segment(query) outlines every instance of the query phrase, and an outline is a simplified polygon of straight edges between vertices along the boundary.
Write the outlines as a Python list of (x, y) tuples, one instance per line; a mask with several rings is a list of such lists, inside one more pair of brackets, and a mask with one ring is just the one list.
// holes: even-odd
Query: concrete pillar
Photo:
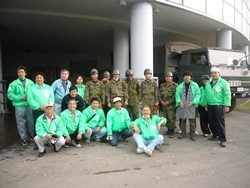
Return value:
[(250, 55), (249, 50), (249, 46), (247, 45), (243, 46), (242, 47), (241, 45), (240, 50), (245, 52), (247, 61), (248, 61), (248, 64), (250, 64), (250, 58), (249, 53)]
[(134, 74), (134, 77), (139, 78), (144, 78), (143, 71), (144, 73), (144, 69), (149, 68), (153, 71), (153, 10), (152, 5), (151, 3), (142, 1), (143, 2), (138, 2), (133, 4), (131, 10), (131, 35), (130, 39), (131, 47), (131, 68)]
[(122, 78), (125, 78), (125, 72), (128, 68), (129, 70), (129, 41), (128, 30), (119, 28), (120, 29), (114, 29), (113, 36), (113, 56), (114, 64), (113, 68), (119, 70)]
[(232, 31), (230, 30), (222, 29), (224, 30), (217, 31), (216, 36), (216, 46), (221, 48), (232, 49)]
[[(0, 81), (4, 80), (3, 79), (3, 75), (2, 62), (2, 52), (1, 39), (0, 41)], [(4, 99), (4, 93), (0, 92), (0, 101), (1, 103)], [(0, 113), (2, 113), (4, 109), (4, 104), (0, 104)], [(4, 90), (3, 89), (3, 84), (4, 83), (0, 82), (0, 91)]]

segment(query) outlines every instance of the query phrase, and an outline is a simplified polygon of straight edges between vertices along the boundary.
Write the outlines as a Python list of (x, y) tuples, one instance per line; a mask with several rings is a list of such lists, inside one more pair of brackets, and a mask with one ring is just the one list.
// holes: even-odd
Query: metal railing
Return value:
[(7, 80), (0, 80), (0, 114), (8, 113), (7, 102), (8, 102), (7, 93), (7, 85), (6, 87)]

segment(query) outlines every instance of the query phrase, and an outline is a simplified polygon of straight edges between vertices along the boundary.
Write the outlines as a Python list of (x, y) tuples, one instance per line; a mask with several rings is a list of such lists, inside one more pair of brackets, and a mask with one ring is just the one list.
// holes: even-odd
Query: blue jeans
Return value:
[(92, 134), (94, 134), (97, 140), (98, 139), (99, 139), (105, 135), (106, 135), (106, 128), (104, 127), (102, 127), (100, 131), (101, 132), (96, 132), (95, 130), (96, 128), (91, 129), (90, 127), (91, 132), (90, 135), (89, 135), (85, 133), (85, 136), (84, 134), (85, 138), (87, 138), (89, 141)]
[(33, 138), (35, 136), (34, 133), (34, 125), (33, 120), (32, 109), (29, 107), (25, 108), (15, 108), (15, 115), (18, 131), (21, 138), (21, 140), (26, 141), (30, 138), (29, 137), (27, 134), (27, 127), (31, 137)]
[(124, 129), (120, 132), (113, 132), (113, 138), (110, 142), (110, 144), (113, 146), (117, 146), (118, 144), (118, 139), (120, 134), (121, 136), (124, 141), (128, 138), (132, 136), (131, 132), (126, 128), (127, 129)]
[(155, 149), (155, 146), (160, 145), (163, 143), (163, 136), (161, 135), (156, 136), (155, 138), (151, 140), (147, 140), (143, 138), (140, 134), (134, 133), (133, 136), (134, 139), (137, 144), (138, 148), (142, 149), (146, 147), (152, 151)]

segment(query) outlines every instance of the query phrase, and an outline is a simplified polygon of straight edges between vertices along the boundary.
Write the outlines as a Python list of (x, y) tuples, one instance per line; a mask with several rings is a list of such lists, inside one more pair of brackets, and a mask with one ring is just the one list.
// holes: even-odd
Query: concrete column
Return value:
[(243, 46), (241, 46), (240, 49), (241, 51), (245, 51), (246, 55), (246, 58), (248, 62), (249, 65), (250, 63), (250, 56), (248, 56), (249, 54), (249, 46), (247, 45)]
[(114, 29), (113, 36), (113, 56), (114, 64), (113, 68), (119, 70), (122, 78), (125, 78), (125, 72), (128, 68), (129, 70), (129, 41), (128, 30), (124, 29)]
[(134, 77), (138, 78), (142, 78), (144, 77), (143, 73), (144, 69), (149, 68), (153, 71), (153, 10), (152, 5), (151, 3), (142, 1), (143, 2), (138, 2), (133, 4), (131, 10), (131, 35), (130, 39), (131, 47), (131, 68), (134, 74)]
[[(2, 62), (2, 54), (1, 39), (0, 41), (0, 81), (4, 80), (3, 79), (3, 75)], [(4, 93), (0, 92), (0, 101), (1, 103), (4, 99), (3, 94)], [(4, 109), (4, 104), (0, 104), (0, 113), (2, 113)], [(0, 82), (0, 91), (4, 90), (3, 89), (3, 83)]]
[(221, 48), (232, 49), (232, 31), (230, 30), (222, 29), (224, 30), (217, 31), (216, 36), (216, 46)]

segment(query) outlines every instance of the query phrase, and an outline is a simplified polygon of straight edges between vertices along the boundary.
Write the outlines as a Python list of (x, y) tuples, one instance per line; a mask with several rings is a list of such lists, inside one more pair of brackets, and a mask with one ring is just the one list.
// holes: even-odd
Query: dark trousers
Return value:
[(70, 137), (72, 141), (73, 139), (75, 143), (78, 144), (79, 144), (80, 140), (77, 139), (78, 132), (78, 128), (73, 134), (69, 134)]
[(208, 112), (209, 122), (210, 128), (213, 134), (213, 137), (217, 137), (218, 136), (220, 141), (225, 142), (226, 142), (225, 127), (224, 109), (224, 107), (223, 106), (215, 105), (208, 105)]
[(200, 126), (203, 133), (204, 134), (211, 134), (209, 127), (209, 124), (208, 113), (205, 109), (205, 107), (199, 106), (198, 107), (198, 111), (200, 115)]
[[(187, 119), (189, 120), (190, 128), (190, 134), (191, 138), (193, 136), (195, 136), (196, 126), (196, 119)], [(181, 135), (185, 137), (186, 135), (186, 119), (180, 119), (180, 125), (181, 131)]]
[(35, 126), (37, 118), (41, 115), (44, 114), (44, 111), (38, 110), (32, 110), (33, 117), (34, 123), (34, 138), (36, 135), (36, 127)]
[(121, 136), (124, 141), (128, 138), (132, 136), (132, 134), (128, 129), (124, 129), (120, 132), (113, 132), (113, 138), (110, 142), (110, 144), (113, 146), (117, 146), (118, 144), (118, 140), (120, 134)]

